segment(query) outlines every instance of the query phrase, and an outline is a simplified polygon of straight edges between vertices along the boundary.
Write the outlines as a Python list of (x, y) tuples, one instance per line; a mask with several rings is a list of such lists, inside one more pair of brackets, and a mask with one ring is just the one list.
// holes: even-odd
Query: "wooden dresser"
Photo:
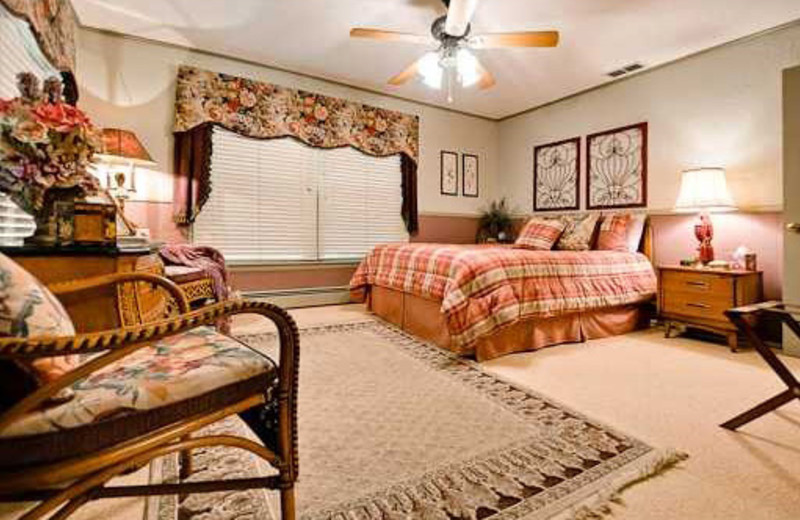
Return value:
[[(157, 247), (145, 252), (123, 252), (113, 247), (92, 246), (51, 248), (26, 246), (0, 248), (0, 252), (10, 257), (46, 285), (74, 281), (101, 275), (136, 271), (163, 275), (164, 267), (157, 253)], [(103, 330), (140, 324), (165, 311), (166, 299), (159, 291), (148, 284), (140, 282), (128, 282), (121, 284), (64, 296), (62, 300), (74, 322), (81, 325), (79, 332)]]
[(659, 290), (658, 303), (660, 316), (664, 320), (666, 328), (666, 337), (670, 337), (671, 330), (676, 323), (724, 335), (732, 351), (736, 351), (738, 343), (736, 328), (724, 314), (724, 310), (757, 302), (762, 300), (762, 273), (752, 271), (704, 269), (676, 266), (660, 266), (659, 271)]

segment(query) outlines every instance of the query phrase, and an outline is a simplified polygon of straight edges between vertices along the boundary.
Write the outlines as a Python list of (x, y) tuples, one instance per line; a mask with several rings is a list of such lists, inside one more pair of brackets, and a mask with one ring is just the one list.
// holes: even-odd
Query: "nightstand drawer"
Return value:
[(686, 291), (678, 291), (672, 290), (663, 295), (663, 307), (662, 312), (706, 319), (723, 321), (727, 323), (727, 318), (724, 314), (724, 311), (735, 306), (733, 302), (732, 294), (728, 293), (706, 294), (705, 296), (701, 296), (695, 293)]
[(716, 295), (732, 300), (734, 279), (730, 277), (718, 276), (712, 274), (676, 271), (667, 271), (662, 274), (662, 279), (663, 289), (667, 292), (685, 292), (700, 295)]

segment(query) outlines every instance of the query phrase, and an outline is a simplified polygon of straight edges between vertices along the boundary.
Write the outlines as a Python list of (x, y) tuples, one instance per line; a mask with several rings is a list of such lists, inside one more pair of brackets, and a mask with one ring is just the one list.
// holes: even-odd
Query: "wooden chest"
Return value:
[(736, 328), (723, 313), (728, 309), (757, 302), (762, 300), (762, 273), (753, 271), (700, 269), (676, 266), (661, 266), (659, 270), (659, 294), (658, 301), (660, 316), (665, 321), (667, 338), (676, 323), (705, 330), (726, 336), (729, 345), (732, 351), (736, 350), (738, 342)]

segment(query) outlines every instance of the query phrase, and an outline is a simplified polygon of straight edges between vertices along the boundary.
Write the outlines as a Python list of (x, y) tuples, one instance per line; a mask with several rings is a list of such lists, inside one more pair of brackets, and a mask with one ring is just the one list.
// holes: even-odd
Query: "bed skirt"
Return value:
[(572, 313), (553, 317), (537, 318), (516, 322), (478, 341), (474, 348), (466, 352), (452, 346), (443, 314), (439, 311), (442, 302), (387, 288), (372, 285), (366, 300), (368, 308), (377, 315), (411, 334), (433, 342), (441, 347), (465, 355), (474, 354), (479, 362), (515, 352), (528, 351), (559, 344), (577, 342), (628, 333), (648, 326), (649, 312), (641, 305), (629, 305), (591, 311)]

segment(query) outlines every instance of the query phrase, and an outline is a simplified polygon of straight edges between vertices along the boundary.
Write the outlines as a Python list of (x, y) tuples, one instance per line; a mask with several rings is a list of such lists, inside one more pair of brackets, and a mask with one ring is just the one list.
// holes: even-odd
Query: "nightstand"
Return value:
[(660, 317), (664, 320), (666, 328), (665, 337), (669, 337), (674, 324), (682, 324), (690, 328), (697, 328), (725, 336), (731, 351), (735, 352), (738, 344), (737, 329), (724, 314), (725, 310), (762, 301), (762, 272), (756, 271), (708, 269), (675, 266), (662, 266), (658, 268), (659, 278), (659, 287), (658, 302)]

